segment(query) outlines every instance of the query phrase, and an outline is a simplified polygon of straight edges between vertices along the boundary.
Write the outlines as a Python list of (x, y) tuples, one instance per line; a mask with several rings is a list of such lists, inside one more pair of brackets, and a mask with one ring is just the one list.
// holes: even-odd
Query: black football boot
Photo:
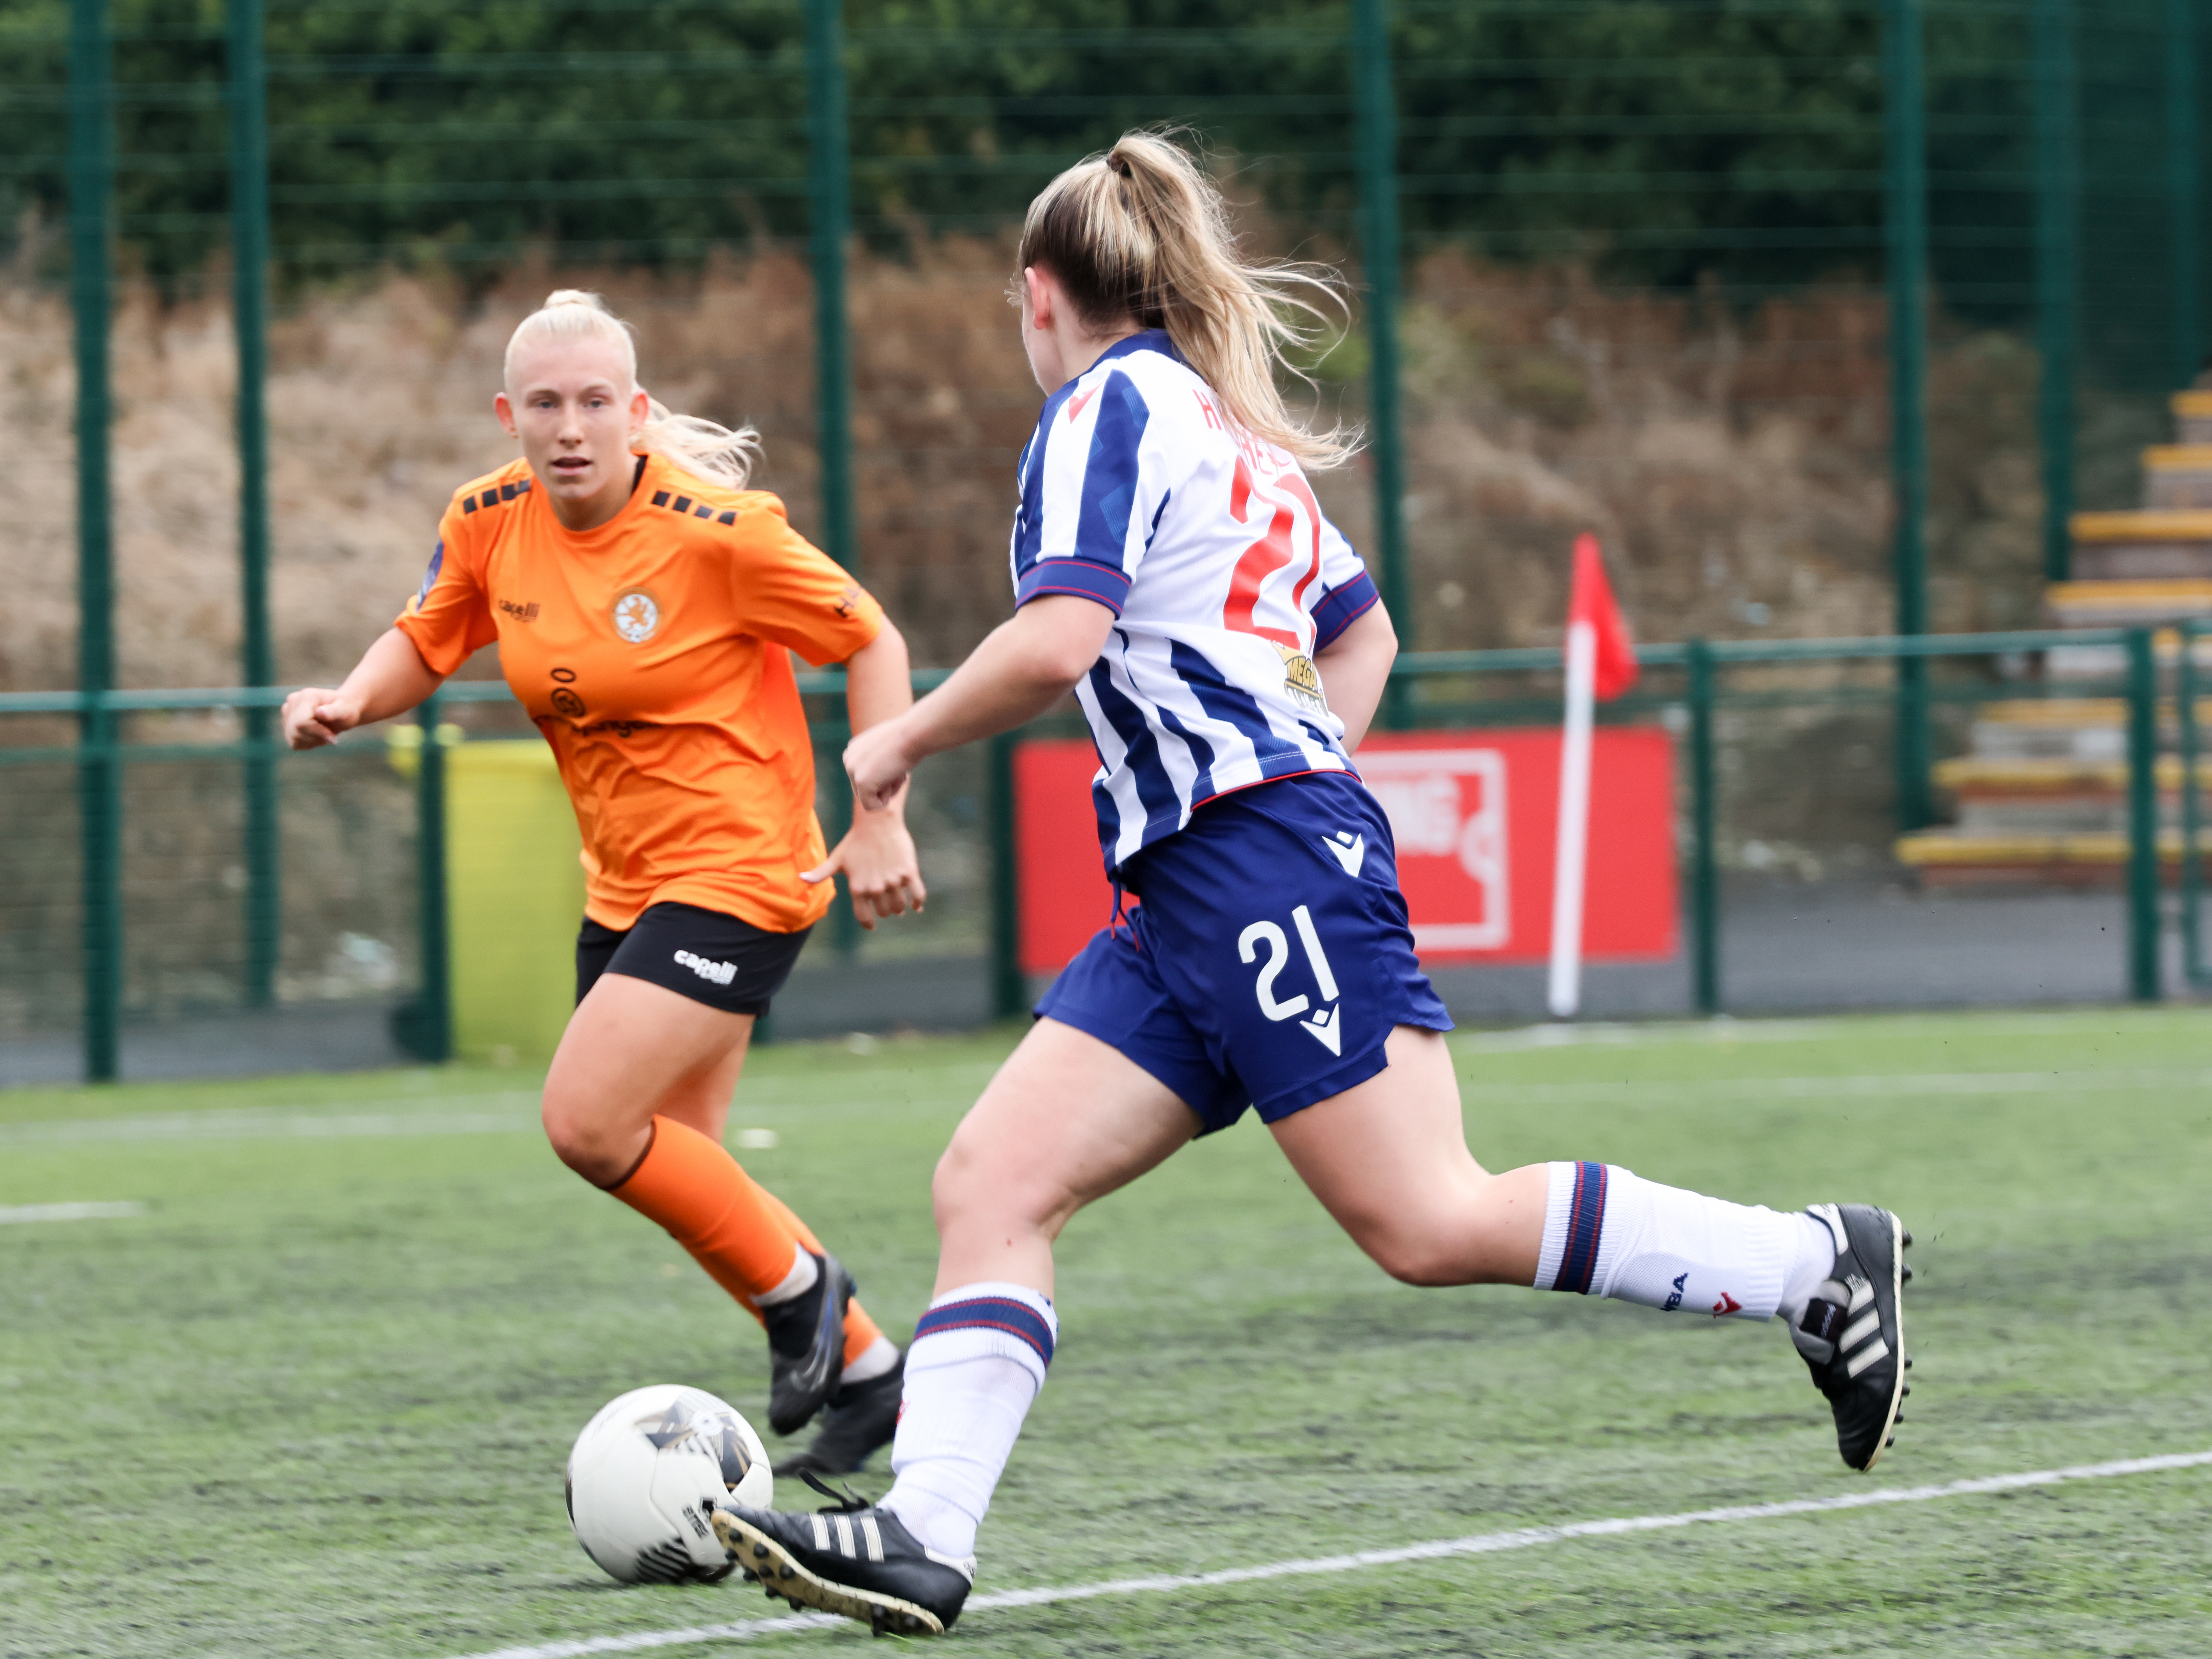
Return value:
[(771, 1351), (772, 1370), (769, 1418), (771, 1429), (781, 1437), (793, 1434), (815, 1417), (835, 1388), (843, 1364), (845, 1313), (854, 1291), (854, 1282), (833, 1255), (815, 1254), (818, 1271), (814, 1285), (800, 1296), (760, 1310)]
[(1913, 1273), (1903, 1254), (1911, 1237), (1894, 1214), (1869, 1205), (1815, 1205), (1808, 1211), (1826, 1226), (1836, 1241), (1836, 1264), (1790, 1328), (1791, 1339), (1832, 1406), (1842, 1460), (1853, 1469), (1869, 1471), (1893, 1441), (1893, 1428), (1902, 1420), (1901, 1402), (1911, 1389), (1903, 1378), (1911, 1362), (1903, 1350), (1900, 1292)]
[(896, 1516), (848, 1493), (837, 1494), (809, 1471), (801, 1478), (836, 1503), (816, 1513), (766, 1510), (718, 1502), (711, 1516), (714, 1529), (745, 1579), (762, 1584), (768, 1597), (787, 1601), (793, 1609), (813, 1608), (866, 1623), (877, 1635), (934, 1636), (953, 1626), (973, 1584), (975, 1558), (957, 1560), (930, 1551), (912, 1536)]
[(825, 1476), (858, 1472), (873, 1453), (890, 1442), (896, 1431), (902, 1400), (904, 1355), (889, 1371), (862, 1382), (838, 1386), (829, 1396), (819, 1429), (810, 1446), (773, 1466), (778, 1478), (798, 1478), (807, 1473)]

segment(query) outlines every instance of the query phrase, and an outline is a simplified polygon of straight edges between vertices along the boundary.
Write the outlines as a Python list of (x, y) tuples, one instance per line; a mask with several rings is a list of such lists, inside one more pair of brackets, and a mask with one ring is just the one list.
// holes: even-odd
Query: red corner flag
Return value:
[(1637, 679), (1638, 665), (1626, 627), (1607, 582), (1597, 539), (1586, 532), (1576, 539), (1571, 595), (1565, 641), (1565, 686), (1547, 1006), (1555, 1018), (1570, 1018), (1579, 1012), (1586, 872), (1592, 776), (1594, 703), (1624, 694)]
[(1596, 537), (1587, 533), (1578, 536), (1574, 547), (1574, 562), (1568, 624), (1589, 623), (1596, 642), (1595, 691), (1597, 700), (1608, 700), (1625, 694), (1637, 680), (1638, 669), (1627, 626), (1612, 592)]

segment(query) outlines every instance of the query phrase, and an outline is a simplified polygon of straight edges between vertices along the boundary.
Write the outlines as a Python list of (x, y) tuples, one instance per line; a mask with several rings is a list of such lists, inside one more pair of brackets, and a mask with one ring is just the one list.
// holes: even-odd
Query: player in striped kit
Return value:
[(1255, 1109), (1303, 1180), (1374, 1261), (1414, 1285), (1503, 1283), (1615, 1297), (1665, 1310), (1768, 1319), (1780, 1313), (1832, 1408), (1845, 1462), (1868, 1468), (1887, 1443), (1904, 1389), (1899, 1304), (1905, 1235), (1890, 1212), (1861, 1205), (1777, 1213), (1671, 1188), (1594, 1161), (1531, 1165), (1492, 1176), (1468, 1152), (1443, 1008), (1416, 962), (1388, 822), (1351, 762), (1383, 690), (1397, 641), (1361, 563), (1318, 508), (1303, 469), (1345, 459), (1343, 441), (1300, 428), (1273, 383), (1297, 317), (1328, 292), (1314, 276), (1241, 260), (1216, 192), (1176, 144), (1140, 132), (1060, 175), (1030, 207), (1019, 251), (1022, 341), (1048, 401), (1022, 463), (1012, 556), (1018, 610), (938, 691), (854, 738), (845, 758), (860, 801), (888, 798), (925, 757), (1014, 726), (1075, 691), (1103, 761), (1093, 789), (1109, 872), (1142, 902), (1096, 936), (1043, 997), (1037, 1023), (959, 1128), (935, 1176), (941, 1269), (908, 1358), (890, 1495), (817, 1515), (723, 1509), (715, 1523), (737, 1562), (775, 1595), (908, 1633), (949, 1627), (973, 1583), (975, 1534), (1057, 1341), (1052, 1243), (1074, 1212)]

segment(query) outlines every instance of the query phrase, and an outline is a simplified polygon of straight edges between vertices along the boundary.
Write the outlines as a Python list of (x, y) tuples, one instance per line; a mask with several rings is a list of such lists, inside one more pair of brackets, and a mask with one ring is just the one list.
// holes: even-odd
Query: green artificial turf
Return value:
[[(1486, 1164), (1601, 1157), (1658, 1179), (1779, 1206), (1863, 1197), (1898, 1208), (1918, 1236), (1907, 1322), (1917, 1387), (1898, 1448), (1870, 1479), (1842, 1469), (1820, 1402), (1780, 1331), (1503, 1289), (1420, 1292), (1388, 1282), (1335, 1231), (1254, 1125), (1208, 1140), (1074, 1223), (1060, 1249), (1061, 1350), (982, 1537), (983, 1590), (1224, 1568), (1522, 1527), (1902, 1486), (2212, 1447), (2212, 1015), (2180, 1012), (1876, 1019), (1587, 1034), (1573, 1045), (1472, 1034), (1458, 1039), (1471, 1141)], [(737, 1586), (623, 1589), (576, 1549), (562, 1510), (568, 1442), (604, 1400), (644, 1382), (685, 1379), (761, 1412), (767, 1369), (758, 1336), (662, 1235), (560, 1168), (538, 1135), (529, 1076), (463, 1070), (0, 1096), (0, 1206), (137, 1200), (141, 1217), (0, 1226), (0, 1655), (381, 1655), (411, 1659), (726, 1622), (781, 1611)], [(951, 1639), (973, 1654), (2202, 1654), (2212, 1642), (2212, 1468), (1594, 1540), (1324, 1577), (973, 1613)], [(773, 1128), (778, 1145), (740, 1155), (833, 1242), (894, 1334), (908, 1332), (933, 1277), (927, 1181), (936, 1152), (1012, 1036), (764, 1050), (742, 1088), (732, 1130)], [(858, 1626), (763, 1635), (747, 1650), (857, 1652)]]

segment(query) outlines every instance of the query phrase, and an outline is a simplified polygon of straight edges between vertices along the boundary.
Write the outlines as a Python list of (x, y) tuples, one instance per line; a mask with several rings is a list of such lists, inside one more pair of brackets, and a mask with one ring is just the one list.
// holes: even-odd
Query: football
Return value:
[(730, 1496), (751, 1507), (768, 1506), (773, 1478), (765, 1450), (757, 1431), (734, 1407), (701, 1389), (663, 1383), (627, 1392), (599, 1409), (576, 1439), (568, 1463), (567, 1502), (570, 1522), (585, 1553), (610, 1576), (622, 1583), (715, 1582), (732, 1568), (708, 1521), (714, 1501)]

